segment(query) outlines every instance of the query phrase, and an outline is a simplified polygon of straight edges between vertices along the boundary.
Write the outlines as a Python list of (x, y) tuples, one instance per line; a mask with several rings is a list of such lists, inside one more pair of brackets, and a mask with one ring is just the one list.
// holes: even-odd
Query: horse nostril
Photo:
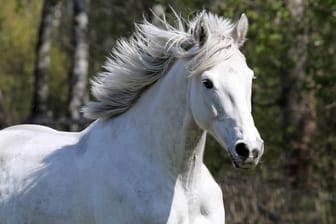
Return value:
[(243, 160), (246, 160), (249, 156), (249, 150), (246, 144), (242, 143), (238, 143), (236, 146), (236, 153), (241, 157), (242, 157)]
[(259, 155), (259, 151), (257, 149), (253, 149), (252, 151), (252, 155), (255, 160)]

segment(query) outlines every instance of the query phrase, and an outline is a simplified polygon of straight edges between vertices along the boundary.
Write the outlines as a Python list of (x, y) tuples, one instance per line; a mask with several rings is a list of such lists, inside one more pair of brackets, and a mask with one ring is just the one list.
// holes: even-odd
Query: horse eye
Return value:
[(213, 84), (211, 80), (207, 79), (203, 79), (205, 80), (202, 80), (203, 85), (207, 88), (209, 89), (213, 88)]

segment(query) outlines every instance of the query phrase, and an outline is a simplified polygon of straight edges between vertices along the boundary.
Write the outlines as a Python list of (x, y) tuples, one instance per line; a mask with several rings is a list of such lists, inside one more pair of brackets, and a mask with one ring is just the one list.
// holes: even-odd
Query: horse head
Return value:
[(190, 65), (192, 72), (190, 83), (189, 98), (191, 111), (195, 121), (199, 127), (209, 132), (220, 144), (226, 148), (230, 155), (235, 166), (241, 168), (247, 168), (255, 166), (260, 159), (263, 153), (263, 142), (255, 126), (251, 111), (251, 92), (254, 73), (247, 65), (244, 55), (240, 52), (239, 48), (244, 42), (248, 27), (248, 22), (247, 17), (243, 14), (237, 24), (231, 26), (231, 28), (221, 32), (220, 30), (212, 30), (211, 23), (211, 18), (207, 18), (207, 23), (203, 22), (203, 15), (196, 20), (192, 31), (198, 48), (198, 54), (190, 61)]

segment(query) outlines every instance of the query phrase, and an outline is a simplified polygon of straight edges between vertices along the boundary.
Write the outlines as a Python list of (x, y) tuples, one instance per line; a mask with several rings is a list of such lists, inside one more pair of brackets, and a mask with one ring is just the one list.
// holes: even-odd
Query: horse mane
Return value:
[[(167, 73), (173, 62), (177, 59), (183, 58), (188, 60), (187, 66), (191, 74), (195, 74), (205, 70), (214, 65), (219, 59), (213, 56), (225, 48), (227, 53), (234, 45), (234, 39), (232, 32), (235, 27), (231, 20), (223, 18), (208, 12), (202, 11), (195, 16), (191, 21), (185, 22), (175, 13), (176, 21), (174, 26), (169, 24), (164, 17), (160, 21), (159, 27), (145, 20), (139, 24), (135, 24), (135, 31), (131, 37), (127, 39), (119, 39), (112, 51), (111, 55), (106, 61), (103, 67), (105, 71), (98, 74), (91, 82), (92, 85), (91, 90), (95, 100), (88, 103), (83, 109), (84, 116), (91, 119), (114, 117), (123, 113), (131, 107), (141, 95), (144, 90), (153, 84)], [(204, 43), (200, 43), (195, 34), (197, 27), (200, 23), (207, 32), (207, 39)]]

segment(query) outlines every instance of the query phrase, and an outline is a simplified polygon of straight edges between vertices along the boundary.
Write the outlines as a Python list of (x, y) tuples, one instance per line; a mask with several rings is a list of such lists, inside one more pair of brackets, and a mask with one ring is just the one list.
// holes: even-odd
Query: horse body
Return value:
[[(191, 28), (192, 35), (178, 30), (174, 30), (167, 24), (167, 30), (163, 30), (146, 23), (138, 32), (138, 36), (128, 44), (121, 41), (117, 48), (117, 56), (106, 65), (108, 72), (103, 74), (94, 82), (93, 93), (98, 102), (88, 105), (85, 111), (87, 117), (98, 118), (88, 128), (78, 133), (59, 132), (42, 126), (27, 125), (8, 128), (0, 131), (0, 224), (77, 224), (86, 224), (166, 223), (173, 224), (224, 223), (224, 207), (220, 188), (211, 175), (203, 162), (204, 147), (207, 133), (211, 133), (226, 148), (236, 166), (245, 168), (257, 165), (263, 151), (262, 141), (253, 123), (250, 100), (251, 94), (252, 74), (238, 48), (246, 34), (247, 19), (243, 16), (235, 27), (226, 21), (210, 14), (201, 14), (196, 19)], [(216, 33), (219, 25), (224, 25), (225, 35)]]
[[(12, 144), (0, 149), (2, 159), (0, 184), (4, 193), (0, 194), (0, 224), (21, 223), (186, 223), (224, 223), (224, 211), (220, 189), (213, 179), (203, 163), (203, 154), (205, 139), (205, 132), (197, 127), (192, 118), (187, 103), (187, 79), (181, 70), (183, 62), (177, 62), (171, 72), (145, 93), (143, 97), (128, 112), (111, 120), (98, 120), (81, 133), (72, 133), (58, 132), (48, 128), (30, 125), (18, 126), (3, 130), (0, 136), (0, 145)], [(127, 211), (131, 211), (132, 215), (127, 215)], [(135, 116), (140, 113), (144, 116)], [(165, 111), (170, 111), (168, 115)]]

